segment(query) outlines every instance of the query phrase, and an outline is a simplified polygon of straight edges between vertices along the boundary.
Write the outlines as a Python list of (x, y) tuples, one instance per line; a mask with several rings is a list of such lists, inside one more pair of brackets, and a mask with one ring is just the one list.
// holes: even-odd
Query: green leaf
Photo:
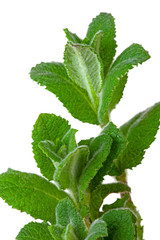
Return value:
[(87, 45), (68, 43), (66, 46), (64, 56), (64, 63), (68, 71), (68, 73), (73, 82), (74, 82), (80, 87), (86, 90), (94, 109), (97, 111), (99, 103), (99, 94), (101, 90), (102, 84), (102, 69), (101, 64), (96, 53), (93, 51), (91, 47)]
[(124, 89), (128, 78), (127, 74), (119, 78), (119, 81), (114, 90), (113, 96), (109, 104), (108, 109), (109, 113), (114, 109), (121, 99), (122, 98)]
[(36, 219), (41, 219), (45, 221), (48, 221), (52, 223), (55, 221), (55, 208), (60, 200), (68, 196), (65, 192), (59, 190), (56, 186), (45, 179), (35, 174), (26, 173), (17, 171), (8, 168), (8, 171), (0, 175), (0, 195), (5, 201), (9, 205), (30, 215)]
[(129, 199), (130, 195), (129, 194), (125, 194), (122, 198), (118, 198), (115, 202), (111, 204), (107, 204), (103, 205), (103, 212), (108, 212), (108, 211), (113, 209), (122, 208), (126, 206), (126, 201)]
[(69, 153), (73, 151), (77, 146), (75, 138), (75, 135), (77, 131), (76, 129), (70, 129), (63, 138), (62, 141), (66, 144), (68, 152)]
[(106, 159), (109, 154), (111, 147), (112, 143), (112, 139), (109, 135), (103, 134), (93, 139), (93, 140), (90, 145), (90, 155), (89, 160), (82, 172), (81, 177), (80, 175), (79, 186), (80, 195), (82, 198), (83, 194), (84, 190), (85, 190), (88, 188), (89, 184), (93, 178), (94, 178), (97, 173), (97, 172), (103, 165), (103, 163)]
[(118, 209), (114, 210), (111, 210), (103, 215), (102, 218), (106, 223), (107, 225), (108, 233), (108, 237), (104, 238), (107, 240), (114, 240), (112, 239), (121, 240), (135, 240), (135, 229), (134, 225), (132, 221), (133, 216), (132, 212), (127, 209)]
[(94, 219), (98, 218), (99, 214), (99, 210), (103, 202), (103, 201), (109, 194), (114, 193), (128, 192), (130, 191), (130, 187), (125, 184), (120, 182), (115, 182), (117, 183), (103, 184), (99, 185), (91, 194), (91, 206), (90, 208), (91, 218)]
[(61, 157), (56, 154), (55, 149), (55, 145), (52, 141), (46, 140), (45, 141), (41, 141), (38, 145), (39, 147), (43, 152), (46, 156), (52, 160), (55, 168), (58, 166), (62, 159)]
[(115, 36), (115, 26), (114, 19), (112, 15), (107, 13), (101, 13), (95, 18), (94, 18), (89, 26), (88, 31), (86, 36), (89, 40), (93, 39), (94, 35), (99, 31), (101, 30), (104, 34), (102, 38), (100, 46), (100, 51), (99, 49), (101, 59), (102, 59), (104, 71), (104, 75), (106, 75), (115, 55), (116, 49), (115, 51), (117, 44), (116, 46), (116, 41), (114, 40)]
[(72, 224), (68, 224), (66, 230), (64, 237), (65, 240), (78, 240), (79, 238), (78, 239), (76, 235)]
[(40, 169), (42, 174), (49, 180), (53, 180), (53, 176), (55, 169), (55, 168), (51, 159), (46, 156), (39, 147), (39, 144), (41, 141), (48, 140), (55, 142), (57, 138), (62, 139), (66, 133), (70, 130), (70, 126), (67, 121), (59, 116), (52, 114), (42, 113), (44, 114), (40, 114), (33, 128), (32, 136), (33, 140), (33, 149), (34, 157), (36, 161), (38, 166)]
[(150, 58), (149, 54), (147, 53), (141, 45), (136, 44), (132, 44), (132, 45), (122, 52), (120, 55), (113, 64), (109, 72), (106, 77), (102, 90), (102, 93), (100, 101), (99, 112), (99, 120), (102, 125), (104, 125), (108, 122), (109, 116), (110, 111), (113, 109), (120, 99), (122, 95), (123, 89), (125, 85), (126, 80), (125, 77), (129, 70), (133, 68), (133, 66), (138, 65), (138, 63), (142, 63)]
[(51, 235), (48, 229), (48, 226), (50, 226), (46, 223), (40, 223), (34, 222), (30, 222), (30, 223), (25, 225), (20, 231), (16, 238), (18, 240), (32, 240), (30, 239), (39, 240), (54, 240), (54, 239)]
[(126, 140), (123, 135), (117, 127), (111, 122), (102, 130), (101, 134), (108, 134), (112, 139), (113, 140), (109, 155), (104, 162), (102, 167), (101, 167), (92, 181), (90, 185), (90, 189), (93, 191), (104, 179), (104, 176), (108, 174), (109, 175), (113, 176), (121, 174), (120, 173), (117, 164), (117, 160), (119, 156), (122, 152), (126, 146), (127, 143)]
[(49, 230), (54, 240), (63, 240), (64, 239), (63, 236), (65, 232), (65, 227), (62, 227), (61, 225), (55, 224), (57, 225), (52, 225), (48, 227)]
[(83, 219), (77, 211), (77, 210), (73, 203), (67, 198), (59, 202), (59, 203), (56, 208), (56, 219), (57, 223), (65, 227), (67, 227), (68, 224), (71, 224), (75, 233), (79, 240), (83, 240), (86, 236), (87, 232), (84, 224)]
[(97, 112), (94, 108), (90, 101), (87, 91), (86, 91), (78, 86), (69, 78), (66, 70), (63, 64), (61, 63), (54, 62), (48, 63), (44, 63), (42, 62), (31, 69), (30, 75), (31, 79), (32, 79), (42, 86), (46, 86), (46, 89), (55, 94), (58, 99), (59, 99), (72, 115), (74, 117), (82, 121), (83, 122), (87, 122), (93, 124), (98, 124), (97, 116)]
[(99, 32), (98, 30), (97, 34), (96, 32), (92, 39), (90, 43), (90, 44), (94, 50), (95, 50), (98, 55), (101, 55), (99, 54), (101, 41), (104, 33), (102, 33), (104, 32), (100, 30)]
[(77, 193), (77, 187), (80, 175), (81, 175), (82, 170), (86, 164), (86, 163), (88, 160), (88, 158), (89, 150), (87, 146), (78, 146), (74, 151), (67, 155), (65, 159), (62, 160), (55, 172), (54, 176), (54, 180), (58, 182), (59, 183), (61, 188), (66, 189), (73, 189), (71, 190), (75, 193)]
[(69, 42), (70, 41), (74, 43), (81, 43), (82, 41), (75, 33), (71, 33), (66, 27), (64, 30), (64, 31)]
[(125, 205), (126, 208), (128, 208), (135, 214), (136, 218), (135, 227), (136, 225), (136, 235), (138, 240), (143, 240), (143, 226), (141, 224), (142, 219), (139, 212), (136, 208), (136, 207), (133, 203), (131, 199), (129, 198)]
[[(150, 144), (155, 140), (155, 136), (159, 127), (160, 123), (160, 103), (157, 103), (151, 107), (147, 109), (143, 112), (137, 115), (132, 119), (129, 121), (130, 125), (126, 124), (128, 130), (126, 130), (127, 132), (126, 136), (128, 141), (128, 144), (123, 153), (118, 160), (118, 165), (121, 172), (121, 173), (127, 168), (131, 169), (141, 163), (145, 153), (145, 150), (149, 148)], [(125, 126), (122, 126), (121, 129), (125, 129)]]
[(96, 219), (91, 225), (89, 229), (87, 237), (86, 236), (85, 240), (96, 240), (101, 237), (105, 237), (108, 236), (107, 225), (105, 221), (104, 223), (104, 221), (100, 219)]

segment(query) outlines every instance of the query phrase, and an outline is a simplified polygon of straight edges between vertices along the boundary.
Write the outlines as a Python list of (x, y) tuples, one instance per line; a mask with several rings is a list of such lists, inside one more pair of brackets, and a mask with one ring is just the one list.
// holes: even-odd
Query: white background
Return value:
[[(41, 62), (59, 61), (63, 61), (63, 52), (66, 41), (63, 29), (67, 27), (70, 31), (75, 32), (81, 37), (84, 37), (91, 19), (101, 12), (109, 12), (115, 17), (117, 33), (116, 39), (118, 44), (117, 55), (132, 43), (140, 43), (150, 54), (152, 58), (142, 65), (131, 70), (129, 74), (129, 80), (125, 89), (123, 98), (112, 115), (113, 122), (119, 126), (138, 112), (143, 110), (149, 106), (160, 100), (160, 63), (159, 59), (160, 51), (160, 38), (159, 29), (160, 18), (158, 0), (147, 1), (109, 0), (90, 1), (88, 0), (83, 1), (69, 0), (65, 1), (43, 0), (5, 0), (0, 3), (0, 103), (0, 173), (6, 171), (8, 167), (19, 170), (29, 172), (40, 173), (33, 158), (31, 143), (32, 142), (31, 135), (32, 127), (40, 112), (54, 113), (68, 119), (73, 128), (78, 128), (77, 139), (86, 138), (97, 135), (100, 132), (98, 127), (82, 123), (71, 116), (54, 95), (40, 87), (30, 79), (29, 74), (30, 68)], [(156, 140), (146, 154), (143, 163), (129, 173), (128, 181), (132, 189), (132, 197), (140, 212), (143, 218), (144, 230), (144, 240), (159, 240), (159, 225), (160, 203), (159, 187), (160, 177), (159, 173), (160, 165), (160, 131)], [(13, 209), (6, 204), (0, 198), (0, 239), (7, 240), (13, 240), (24, 225), (33, 220), (30, 216)]]

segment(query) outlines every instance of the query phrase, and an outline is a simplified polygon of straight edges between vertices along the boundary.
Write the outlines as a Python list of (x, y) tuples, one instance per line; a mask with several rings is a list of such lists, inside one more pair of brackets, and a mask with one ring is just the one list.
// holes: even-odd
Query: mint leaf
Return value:
[(54, 240), (54, 239), (51, 235), (48, 229), (48, 226), (50, 226), (46, 223), (40, 223), (34, 222), (30, 222), (30, 223), (25, 225), (20, 231), (16, 238), (18, 240), (28, 240), (32, 239), (37, 240)]
[(135, 227), (136, 225), (136, 236), (138, 240), (143, 240), (143, 226), (141, 224), (142, 219), (139, 212), (136, 208), (136, 207), (133, 203), (130, 197), (126, 203), (125, 202), (125, 207), (128, 208), (135, 214), (136, 218)]
[(77, 211), (77, 210), (73, 203), (67, 198), (59, 202), (59, 203), (56, 208), (56, 218), (57, 224), (59, 224), (65, 227), (67, 227), (68, 224), (71, 224), (75, 233), (79, 240), (83, 240), (86, 236), (87, 232), (85, 226), (83, 222), (83, 219)]
[(55, 169), (55, 168), (51, 159), (46, 156), (39, 147), (40, 142), (45, 140), (49, 140), (53, 142), (56, 141), (57, 138), (62, 139), (66, 133), (70, 130), (70, 126), (67, 121), (59, 116), (52, 114), (42, 113), (44, 114), (40, 114), (33, 128), (32, 136), (33, 140), (33, 149), (34, 157), (37, 163), (37, 165), (40, 169), (42, 174), (49, 180), (53, 180), (53, 176)]
[(123, 183), (119, 182), (116, 183), (104, 184), (99, 185), (91, 194), (91, 208), (90, 210), (91, 214), (91, 218), (94, 219), (98, 218), (99, 214), (99, 210), (103, 202), (103, 201), (109, 194), (114, 193), (129, 192), (131, 190), (130, 187)]
[(124, 76), (128, 73), (129, 70), (133, 68), (133, 66), (138, 65), (138, 63), (142, 63), (150, 58), (149, 54), (147, 53), (141, 45), (137, 44), (132, 44), (132, 45), (122, 52), (120, 55), (113, 64), (110, 70), (107, 75), (102, 89), (102, 93), (100, 101), (99, 112), (99, 120), (102, 125), (104, 125), (108, 122), (109, 116), (110, 111), (113, 109), (120, 99), (122, 95), (123, 89), (125, 85), (126, 80)]
[(60, 200), (68, 196), (65, 192), (59, 190), (56, 186), (45, 179), (35, 174), (26, 173), (17, 171), (8, 168), (8, 171), (0, 175), (0, 194), (1, 198), (5, 200), (5, 202), (12, 206), (12, 207), (27, 213), (36, 219), (41, 219), (53, 223), (55, 220), (55, 208)]
[(93, 178), (94, 178), (97, 173), (98, 170), (102, 167), (103, 163), (106, 159), (109, 154), (111, 147), (112, 142), (112, 138), (109, 135), (103, 134), (94, 139), (93, 140), (90, 145), (90, 155), (89, 160), (85, 167), (84, 168), (80, 177), (79, 184), (79, 189), (81, 197), (83, 196), (84, 189), (85, 191), (89, 185), (89, 184)]
[(100, 46), (103, 35), (104, 34), (103, 31), (99, 30), (101, 31), (99, 31), (96, 33), (95, 34), (92, 39), (90, 43), (90, 44), (94, 50), (95, 50), (98, 55), (100, 55), (99, 50), (100, 52)]
[(108, 237), (104, 238), (107, 240), (114, 240), (112, 239), (121, 240), (135, 240), (135, 229), (134, 225), (132, 221), (132, 212), (127, 209), (117, 209), (115, 210), (111, 210), (103, 215), (102, 218), (106, 223), (107, 225), (108, 233)]
[(63, 236), (65, 231), (65, 228), (60, 225), (56, 224), (57, 225), (52, 225), (47, 228), (49, 229), (51, 236), (52, 234), (53, 239), (56, 240), (63, 240)]
[(118, 198), (115, 202), (111, 204), (107, 204), (103, 205), (103, 212), (108, 212), (110, 210), (120, 208), (126, 207), (126, 203), (130, 196), (129, 194), (125, 194), (122, 198)]
[[(130, 128), (127, 123), (127, 128), (128, 130), (126, 135), (128, 142), (128, 144), (122, 155), (119, 158), (117, 162), (121, 173), (127, 168), (131, 169), (141, 163), (142, 160), (145, 153), (145, 150), (148, 149), (151, 144), (155, 139), (155, 136), (157, 132), (158, 128), (160, 124), (160, 103), (157, 103), (151, 107), (147, 109), (143, 112), (137, 115), (132, 119), (128, 122), (130, 122)], [(126, 127), (122, 126), (121, 128), (122, 130)]]
[(105, 134), (109, 135), (112, 139), (112, 144), (109, 155), (108, 156), (104, 162), (102, 167), (101, 167), (92, 181), (90, 185), (90, 189), (93, 191), (103, 180), (105, 175), (109, 175), (113, 176), (118, 175), (120, 174), (120, 170), (118, 169), (117, 160), (119, 156), (122, 152), (126, 146), (127, 142), (125, 138), (119, 129), (111, 122), (102, 130), (101, 135)]
[(66, 230), (64, 237), (65, 240), (78, 240), (79, 239), (76, 235), (72, 224), (68, 224)]
[(66, 144), (68, 152), (69, 153), (73, 151), (77, 146), (75, 138), (75, 135), (77, 131), (76, 129), (70, 129), (63, 138), (62, 141)]
[(99, 103), (99, 94), (101, 90), (102, 84), (102, 69), (101, 64), (96, 53), (87, 45), (76, 44), (68, 43), (65, 48), (64, 57), (64, 63), (68, 71), (68, 73), (73, 82), (74, 82), (80, 87), (86, 90), (94, 109), (97, 111)]
[(30, 74), (31, 79), (32, 79), (42, 86), (46, 86), (46, 89), (55, 94), (58, 98), (73, 116), (74, 117), (82, 121), (83, 122), (88, 122), (92, 124), (98, 124), (97, 116), (97, 112), (94, 108), (90, 101), (87, 91), (82, 88), (81, 88), (70, 79), (64, 66), (62, 63), (52, 62), (50, 63), (41, 63), (32, 68)]
[(107, 225), (105, 221), (104, 223), (104, 221), (100, 219), (96, 219), (91, 225), (89, 229), (87, 237), (86, 236), (85, 240), (96, 240), (101, 237), (105, 237), (108, 236)]
[(78, 146), (74, 151), (67, 155), (65, 159), (62, 160), (55, 172), (54, 176), (54, 180), (58, 182), (59, 183), (61, 188), (66, 189), (72, 189), (73, 192), (77, 194), (78, 183), (82, 170), (86, 164), (86, 163), (88, 160), (88, 158), (89, 150), (87, 146)]
[(92, 40), (94, 36), (97, 32), (101, 30), (104, 34), (101, 41), (100, 46), (100, 51), (99, 49), (101, 59), (102, 59), (104, 71), (104, 76), (106, 75), (115, 55), (116, 50), (115, 50), (117, 45), (114, 39), (115, 37), (115, 26), (114, 19), (112, 15), (107, 13), (101, 13), (95, 18), (94, 18), (89, 26), (88, 31), (86, 37), (90, 40)]
[(75, 33), (71, 33), (66, 27), (64, 30), (64, 31), (69, 42), (70, 41), (74, 43), (81, 43), (82, 41)]
[(39, 147), (46, 156), (51, 159), (53, 163), (55, 168), (56, 168), (61, 161), (62, 159), (55, 151), (55, 145), (52, 141), (46, 140), (45, 141), (41, 141), (38, 145)]

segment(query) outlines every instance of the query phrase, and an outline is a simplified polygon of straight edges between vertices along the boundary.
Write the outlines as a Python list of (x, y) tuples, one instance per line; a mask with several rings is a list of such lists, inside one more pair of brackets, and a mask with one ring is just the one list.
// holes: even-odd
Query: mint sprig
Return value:
[[(126, 169), (132, 169), (141, 163), (146, 151), (154, 140), (160, 124), (160, 102), (139, 113), (119, 128), (110, 120), (111, 113), (122, 97), (124, 89), (128, 79), (128, 73), (133, 67), (143, 63), (150, 58), (148, 52), (140, 45), (134, 43), (125, 50), (114, 60), (117, 45), (115, 39), (115, 21), (111, 14), (101, 12), (90, 24), (85, 38), (81, 39), (76, 34), (64, 29), (67, 39), (64, 55), (64, 63), (52, 62), (38, 64), (30, 70), (30, 75), (33, 80), (51, 92), (55, 94), (72, 115), (81, 121), (102, 126), (102, 130), (96, 138), (84, 139), (79, 142), (76, 141), (76, 129), (71, 128), (67, 120), (53, 114), (44, 113), (40, 114), (33, 128), (32, 137), (33, 154), (38, 167), (42, 173), (43, 177), (30, 173), (26, 173), (10, 169), (0, 175), (0, 196), (12, 207), (31, 215), (34, 219), (40, 219), (44, 222), (32, 222), (24, 226), (17, 235), (16, 239), (21, 240), (39, 239), (46, 240), (94, 240), (98, 239), (135, 240), (143, 240), (143, 228), (141, 224), (141, 217), (131, 199), (131, 188), (127, 185)], [(103, 204), (104, 199), (111, 193), (120, 193), (121, 197), (111, 204)], [(103, 180), (106, 175), (113, 176), (116, 182), (104, 184)]]

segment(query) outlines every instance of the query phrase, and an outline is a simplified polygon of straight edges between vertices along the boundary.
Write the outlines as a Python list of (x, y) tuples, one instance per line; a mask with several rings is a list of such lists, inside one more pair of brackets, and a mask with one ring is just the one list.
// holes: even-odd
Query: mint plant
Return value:
[[(98, 239), (119, 240), (143, 240), (143, 228), (140, 215), (131, 199), (131, 190), (127, 183), (127, 169), (132, 169), (141, 163), (145, 153), (155, 138), (160, 122), (160, 102), (139, 113), (119, 128), (110, 120), (110, 114), (119, 102), (122, 96), (128, 77), (129, 70), (151, 58), (148, 53), (140, 44), (133, 44), (126, 49), (114, 60), (117, 45), (115, 39), (115, 26), (114, 19), (111, 14), (101, 13), (90, 23), (86, 36), (83, 40), (67, 29), (64, 30), (68, 40), (64, 51), (64, 63), (57, 62), (41, 63), (32, 68), (30, 72), (31, 79), (55, 94), (73, 116), (83, 122), (99, 125), (103, 128), (98, 136), (76, 142), (75, 135), (77, 131), (70, 126), (67, 120), (53, 114), (41, 113), (34, 126), (32, 136), (34, 158), (43, 176), (21, 172), (10, 169), (0, 175), (0, 196), (12, 207), (31, 215), (34, 219), (41, 219), (43, 222), (30, 222), (21, 229), (16, 238), (20, 240), (38, 239), (45, 240), (94, 240)], [(120, 193), (121, 197), (111, 204), (103, 204), (103, 200), (111, 193)], [(113, 183), (103, 184), (105, 175), (113, 176)]]

